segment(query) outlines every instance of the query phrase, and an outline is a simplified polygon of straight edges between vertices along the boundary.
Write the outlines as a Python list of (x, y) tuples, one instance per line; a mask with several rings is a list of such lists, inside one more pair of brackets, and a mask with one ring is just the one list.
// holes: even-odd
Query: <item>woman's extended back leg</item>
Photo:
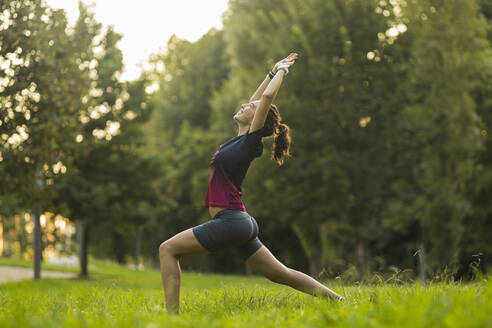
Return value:
[(343, 297), (306, 274), (287, 267), (275, 258), (272, 253), (268, 250), (266, 246), (263, 246), (245, 261), (253, 270), (263, 275), (273, 282), (286, 285), (303, 292), (316, 296), (327, 296), (336, 300), (343, 300)]

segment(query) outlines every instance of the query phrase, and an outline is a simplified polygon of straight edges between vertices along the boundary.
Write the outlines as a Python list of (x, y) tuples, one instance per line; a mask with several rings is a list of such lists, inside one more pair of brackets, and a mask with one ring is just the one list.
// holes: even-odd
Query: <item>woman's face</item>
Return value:
[(234, 119), (237, 121), (247, 124), (251, 124), (252, 121), (254, 117), (255, 112), (259, 105), (260, 100), (257, 100), (252, 102), (244, 104), (241, 105), (238, 112), (234, 115)]

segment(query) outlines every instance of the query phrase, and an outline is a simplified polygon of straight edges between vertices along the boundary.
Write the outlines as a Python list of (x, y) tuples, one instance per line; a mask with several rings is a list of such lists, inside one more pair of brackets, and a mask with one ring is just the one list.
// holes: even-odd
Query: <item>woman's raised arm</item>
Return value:
[[(268, 74), (265, 78), (251, 97), (249, 101), (250, 102), (260, 99), (265, 90), (269, 84), (271, 80), (271, 79)], [(294, 53), (290, 53), (287, 57), (281, 60), (275, 64), (271, 72), (275, 75), (276, 74), (278, 70), (278, 66), (286, 63), (287, 62), (297, 59), (298, 54)]]
[(253, 132), (263, 127), (267, 117), (270, 106), (275, 98), (282, 83), (284, 75), (288, 72), (282, 68), (279, 72), (279, 67), (288, 67), (293, 65), (298, 55), (292, 52), (286, 59), (290, 58), (290, 60), (284, 60), (276, 64), (277, 72), (271, 82), (260, 97), (260, 102), (258, 108), (257, 108), (249, 130)]

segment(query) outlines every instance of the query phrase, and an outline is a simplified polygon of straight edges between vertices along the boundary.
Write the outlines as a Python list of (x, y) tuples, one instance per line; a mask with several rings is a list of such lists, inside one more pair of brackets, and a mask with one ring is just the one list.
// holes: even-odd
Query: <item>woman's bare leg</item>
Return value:
[(263, 246), (245, 261), (252, 269), (266, 277), (273, 282), (286, 285), (298, 290), (314, 296), (320, 296), (329, 297), (335, 300), (345, 300), (342, 296), (325, 286), (313, 278), (301, 272), (287, 267), (275, 258), (272, 253), (268, 250), (266, 246)]
[(179, 258), (184, 255), (204, 254), (209, 252), (200, 245), (190, 228), (177, 234), (171, 238), (162, 243), (159, 248), (160, 266), (161, 274), (165, 297), (167, 311), (171, 313), (179, 313), (179, 300), (180, 292), (181, 270), (179, 264)]

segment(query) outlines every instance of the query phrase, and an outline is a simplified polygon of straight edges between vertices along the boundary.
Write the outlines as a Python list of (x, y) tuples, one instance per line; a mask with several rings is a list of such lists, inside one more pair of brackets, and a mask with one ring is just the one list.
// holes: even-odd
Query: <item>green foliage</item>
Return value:
[[(478, 157), (478, 162), (475, 168), (472, 180), (467, 186), (467, 191), (471, 198), (471, 212), (465, 219), (465, 223), (463, 238), (463, 245), (461, 262), (462, 266), (470, 266), (474, 263), (480, 264), (490, 262), (492, 251), (492, 245), (489, 241), (492, 237), (492, 208), (490, 203), (492, 186), (492, 168), (490, 164), (492, 159), (492, 141), (490, 132), (492, 128), (492, 74), (491, 70), (486, 70), (484, 81), (485, 87), (476, 88), (472, 94), (476, 104), (476, 110), (481, 119), (480, 136), (484, 146)], [(482, 13), (488, 24), (487, 32), (489, 44), (492, 44), (492, 1), (486, 0), (479, 1)], [(491, 60), (492, 56), (488, 55), (488, 65), (492, 65)]]
[[(193, 44), (173, 37), (168, 41), (168, 53), (156, 56), (155, 63), (162, 62), (164, 70), (153, 70), (161, 88), (154, 96), (156, 107), (153, 150), (168, 149), (164, 158), (168, 175), (164, 178), (166, 225), (175, 229), (192, 225), (202, 213), (189, 210), (203, 200), (207, 174), (204, 165), (213, 152), (212, 146), (196, 147), (194, 139), (219, 144), (237, 133), (231, 117), (239, 103), (246, 101), (274, 62), (290, 51), (299, 52), (300, 58), (285, 81), (276, 101), (284, 122), (291, 126), (293, 157), (280, 168), (273, 166), (267, 155), (257, 159), (250, 169), (243, 185), (246, 209), (259, 220), (262, 239), (285, 264), (308, 268), (313, 275), (322, 271), (334, 277), (356, 266), (359, 280), (367, 272), (381, 269), (393, 264), (417, 271), (415, 251), (422, 245), (428, 250), (428, 273), (450, 270), (455, 273), (460, 260), (461, 273), (467, 272), (472, 255), (489, 248), (482, 243), (490, 233), (479, 228), (490, 221), (489, 214), (473, 215), (485, 207), (489, 186), (484, 164), (477, 166), (478, 153), (488, 154), (481, 127), (490, 104), (486, 87), (490, 69), (490, 47), (486, 38), (486, 25), (479, 15), (479, 8), (487, 18), (488, 2), (482, 0), (480, 9), (475, 2), (418, 0), (405, 2), (391, 1), (287, 1), (233, 0), (224, 16), (224, 30), (219, 32), (221, 43), (208, 36)], [(207, 53), (218, 43), (213, 53), (220, 63), (200, 70), (201, 80), (190, 67), (195, 54)], [(229, 74), (208, 89), (213, 69)], [(177, 148), (176, 140), (184, 134), (191, 137)], [(266, 153), (271, 148), (273, 140), (264, 140)], [(192, 153), (198, 157), (193, 165), (187, 164)], [(208, 131), (213, 132), (217, 139), (204, 137)], [(473, 240), (474, 247), (466, 247), (467, 240)], [(479, 179), (482, 187), (471, 187)], [(464, 225), (465, 216), (470, 224)], [(203, 108), (199, 114), (193, 110)]]
[[(476, 155), (483, 146), (480, 134), (480, 118), (477, 114), (472, 92), (485, 86), (484, 81), (485, 74), (491, 70), (486, 59), (491, 57), (486, 37), (486, 27), (483, 21), (479, 19), (476, 5), (472, 2), (432, 2), (420, 1), (421, 7), (410, 7), (409, 16), (415, 17), (409, 28), (415, 36), (410, 63), (409, 79), (407, 85), (410, 103), (406, 108), (405, 118), (413, 131), (415, 149), (412, 163), (413, 197), (408, 197), (411, 204), (404, 210), (411, 212), (411, 221), (417, 220), (419, 227), (419, 238), (429, 249), (430, 265), (433, 270), (442, 269), (446, 264), (452, 271), (457, 269), (461, 237), (464, 231), (463, 220), (471, 211), (470, 197), (466, 194), (466, 187), (476, 167)], [(428, 90), (424, 94), (421, 90)]]
[[(239, 104), (247, 101), (273, 64), (293, 50), (300, 55), (275, 100), (284, 122), (291, 127), (291, 156), (281, 168), (269, 159), (274, 138), (264, 138), (264, 155), (254, 161), (243, 184), (245, 206), (260, 224), (260, 238), (284, 264), (316, 275), (339, 276), (362, 281), (365, 273), (399, 266), (415, 278), (420, 255), (426, 255), (429, 276), (473, 277), (490, 265), (492, 220), (491, 193), (492, 181), (490, 127), (492, 123), (491, 0), (428, 0), (388, 1), (370, 0), (231, 0), (224, 16), (224, 30), (212, 29), (195, 43), (172, 36), (165, 51), (149, 58), (154, 67), (135, 81), (123, 83), (119, 79), (123, 65), (118, 43), (122, 36), (97, 22), (89, 7), (79, 2), (80, 16), (72, 30), (68, 29), (64, 11), (51, 9), (41, 0), (0, 2), (0, 14), (3, 24), (0, 32), (0, 215), (11, 217), (40, 201), (45, 209), (70, 215), (71, 219), (91, 226), (92, 253), (125, 261), (133, 249), (133, 242), (142, 231), (144, 253), (156, 252), (159, 243), (178, 232), (210, 219), (203, 203), (210, 170), (208, 163), (218, 145), (238, 134), (233, 115)], [(226, 251), (212, 257), (181, 261), (185, 268), (242, 272), (244, 267), (239, 258)]]
[[(148, 81), (143, 77), (135, 81), (123, 83), (117, 79), (123, 67), (121, 51), (116, 47), (121, 36), (110, 27), (105, 32), (100, 41), (90, 49), (90, 55), (96, 64), (91, 92), (85, 96), (87, 105), (81, 111), (83, 133), (80, 135), (78, 151), (74, 156), (69, 172), (58, 179), (54, 187), (60, 197), (56, 200), (67, 209), (66, 213), (71, 219), (83, 222), (90, 234), (93, 241), (104, 240), (98, 254), (115, 257), (120, 263), (125, 261), (125, 255), (132, 251), (134, 238), (125, 243), (123, 236), (132, 235), (136, 226), (143, 225), (150, 221), (152, 213), (148, 205), (157, 203), (158, 198), (152, 186), (153, 179), (161, 173), (156, 161), (143, 153), (144, 136), (142, 124), (149, 119), (151, 110), (147, 105), (148, 98), (145, 91)], [(77, 26), (81, 26), (82, 22), (90, 21), (92, 25), (97, 25), (93, 20), (93, 14), (88, 14), (92, 21), (81, 15)], [(101, 51), (95, 54), (94, 46), (98, 46)], [(116, 125), (117, 133), (110, 127)]]
[[(53, 10), (41, 1), (11, 1), (8, 5), (2, 3), (2, 15), (6, 23), (0, 32), (0, 60), (10, 62), (2, 72), (0, 124), (2, 142), (0, 150), (1, 171), (8, 173), (0, 175), (1, 215), (11, 215), (30, 208), (41, 200), (43, 209), (65, 214), (74, 220), (92, 223), (92, 228), (107, 228), (96, 238), (104, 239), (129, 230), (136, 225), (144, 225), (151, 215), (147, 205), (157, 200), (150, 183), (159, 173), (158, 163), (141, 151), (143, 143), (142, 123), (149, 119), (151, 110), (147, 105), (146, 87), (148, 82), (144, 77), (132, 82), (122, 83), (118, 78), (123, 67), (123, 55), (116, 45), (122, 37), (110, 27), (102, 32), (102, 25), (96, 21), (89, 7), (79, 2), (79, 17), (73, 29), (68, 29), (66, 16), (63, 10)], [(124, 254), (132, 244), (125, 247), (118, 246), (113, 248)]]
[(1, 95), (0, 130), (2, 141), (0, 150), (3, 164), (9, 172), (17, 171), (15, 175), (3, 175), (1, 184), (4, 193), (15, 192), (22, 201), (22, 208), (29, 208), (36, 201), (42, 201), (48, 205), (52, 196), (49, 192), (40, 192), (34, 183), (51, 184), (53, 177), (52, 166), (59, 162), (67, 162), (73, 149), (75, 136), (77, 132), (78, 107), (87, 79), (84, 71), (78, 69), (78, 63), (81, 59), (80, 53), (69, 35), (65, 33), (67, 22), (64, 12), (60, 10), (52, 10), (39, 0), (17, 1), (2, 2), (2, 13), (7, 27), (2, 29), (0, 36), (1, 44), (0, 57), (3, 61), (10, 61), (9, 68), (1, 70), (0, 76), (4, 79), (0, 88)]

